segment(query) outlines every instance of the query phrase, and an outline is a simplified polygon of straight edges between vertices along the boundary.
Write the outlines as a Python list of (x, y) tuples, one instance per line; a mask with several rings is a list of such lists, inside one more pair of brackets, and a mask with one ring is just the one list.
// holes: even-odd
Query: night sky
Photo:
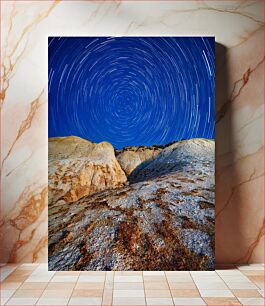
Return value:
[(143, 145), (164, 144), (182, 139), (188, 139), (197, 137), (214, 138), (214, 59), (214, 37), (208, 37), (54, 37), (49, 39), (49, 78), (48, 123), (49, 137), (76, 135), (94, 142), (108, 141), (116, 148), (132, 145)]

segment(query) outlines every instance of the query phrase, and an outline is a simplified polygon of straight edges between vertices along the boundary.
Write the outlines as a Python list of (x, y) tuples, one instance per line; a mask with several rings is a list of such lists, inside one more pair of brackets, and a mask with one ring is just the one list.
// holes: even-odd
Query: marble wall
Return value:
[(24, 1), (1, 1), (1, 163), (2, 167), (1, 204), (1, 255), (0, 262), (47, 262), (47, 50), (48, 36), (61, 35), (83, 36), (114, 35), (175, 36), (214, 35), (216, 39), (216, 142), (216, 258), (217, 262), (262, 262), (264, 258), (264, 239), (263, 224), (264, 220), (263, 199), (264, 166), (263, 162), (264, 146), (263, 128), (264, 118), (263, 100), (264, 62), (264, 16), (263, 1), (255, 1)]

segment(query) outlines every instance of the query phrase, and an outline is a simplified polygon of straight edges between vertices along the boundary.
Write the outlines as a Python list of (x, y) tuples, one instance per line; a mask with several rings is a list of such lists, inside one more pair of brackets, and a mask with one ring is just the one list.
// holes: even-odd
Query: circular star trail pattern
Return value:
[(117, 148), (132, 145), (143, 145), (166, 144), (173, 141), (198, 137), (214, 138), (214, 38), (210, 37), (54, 37), (49, 39), (49, 137), (53, 137), (75, 135), (96, 142), (107, 141)]

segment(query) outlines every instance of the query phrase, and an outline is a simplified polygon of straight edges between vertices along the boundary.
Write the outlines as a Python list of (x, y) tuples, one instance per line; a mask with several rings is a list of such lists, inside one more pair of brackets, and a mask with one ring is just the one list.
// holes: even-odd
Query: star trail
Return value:
[(215, 74), (214, 59), (214, 37), (50, 37), (48, 49), (49, 58), (48, 67), (48, 131), (49, 137), (76, 135), (94, 142), (108, 141), (116, 148), (132, 145), (145, 145), (164, 144), (182, 139), (188, 139), (197, 137), (214, 138), (214, 82)]

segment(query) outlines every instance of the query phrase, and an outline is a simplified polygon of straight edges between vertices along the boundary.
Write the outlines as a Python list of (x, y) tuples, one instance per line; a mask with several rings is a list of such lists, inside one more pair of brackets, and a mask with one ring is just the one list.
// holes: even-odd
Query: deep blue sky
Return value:
[(214, 138), (214, 60), (214, 37), (54, 37), (49, 39), (49, 78), (48, 123), (49, 137), (76, 135), (94, 142), (109, 141), (115, 148), (120, 148), (130, 145), (142, 145), (165, 144), (183, 138), (187, 139), (197, 137)]

